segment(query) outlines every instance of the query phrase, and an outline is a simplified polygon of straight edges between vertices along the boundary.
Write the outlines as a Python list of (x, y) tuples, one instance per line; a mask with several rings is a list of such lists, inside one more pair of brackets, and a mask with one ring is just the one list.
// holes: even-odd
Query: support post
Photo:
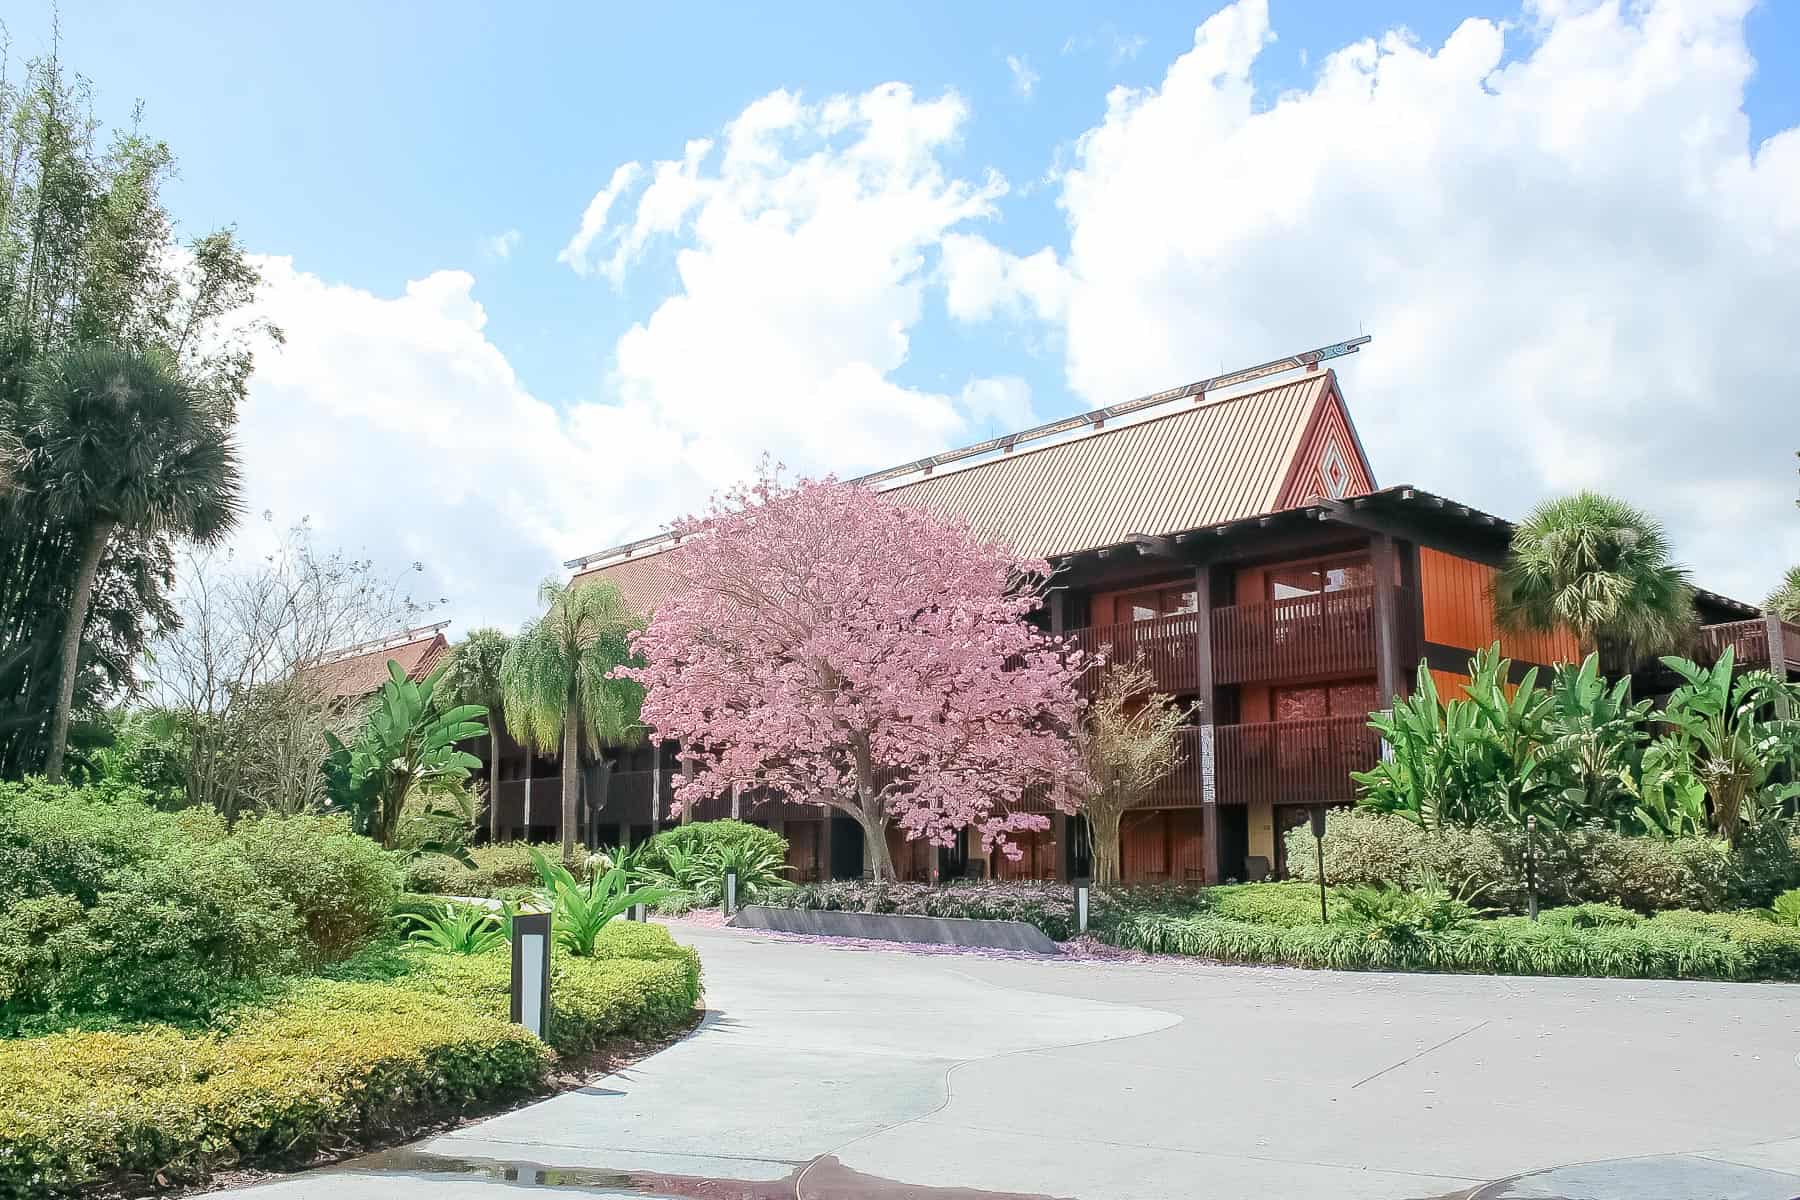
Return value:
[(1401, 642), (1398, 617), (1397, 564), (1394, 542), (1390, 535), (1377, 533), (1371, 536), (1371, 563), (1374, 580), (1374, 623), (1378, 704), (1383, 710), (1391, 710), (1399, 692)]
[[(1785, 644), (1785, 631), (1782, 620), (1776, 613), (1765, 613), (1766, 633), (1770, 671), (1779, 679), (1785, 682), (1788, 676), (1787, 667), (1787, 652)], [(1791, 716), (1790, 706), (1785, 695), (1776, 700), (1776, 716), (1785, 720)]]
[(1202, 880), (1207, 885), (1217, 884), (1223, 877), (1217, 808), (1217, 795), (1213, 746), (1215, 700), (1211, 614), (1213, 603), (1211, 566), (1200, 566), (1195, 569), (1196, 626), (1193, 664), (1196, 687), (1196, 710), (1194, 717), (1199, 727), (1197, 743), (1201, 789), (1203, 843)]

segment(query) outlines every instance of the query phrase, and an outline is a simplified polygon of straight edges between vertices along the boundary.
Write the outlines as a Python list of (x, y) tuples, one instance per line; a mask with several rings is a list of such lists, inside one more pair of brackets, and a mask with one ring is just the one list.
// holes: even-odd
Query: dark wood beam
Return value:
[(1175, 541), (1167, 537), (1144, 534), (1132, 534), (1127, 541), (1136, 547), (1141, 556), (1174, 559), (1179, 558)]

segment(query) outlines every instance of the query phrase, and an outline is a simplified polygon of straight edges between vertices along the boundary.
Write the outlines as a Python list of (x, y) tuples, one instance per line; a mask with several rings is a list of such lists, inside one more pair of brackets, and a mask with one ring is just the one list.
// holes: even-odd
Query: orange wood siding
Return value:
[(1166, 881), (1179, 883), (1200, 880), (1204, 862), (1204, 842), (1201, 811), (1192, 808), (1127, 812), (1121, 824), (1121, 875), (1126, 882)]
[(1471, 681), (1466, 674), (1449, 672), (1433, 669), (1430, 673), (1441, 702), (1464, 698), (1466, 686)]
[(792, 869), (786, 877), (792, 882), (813, 882), (827, 876), (827, 820), (789, 820), (784, 823), (783, 835), (789, 842), (785, 861)]
[(1503, 654), (1521, 661), (1546, 665), (1578, 659), (1580, 652), (1573, 636), (1562, 632), (1543, 634), (1502, 632), (1494, 616), (1492, 597), (1495, 568), (1427, 547), (1420, 547), (1420, 576), (1423, 599), (1425, 641), (1474, 651), (1499, 640)]

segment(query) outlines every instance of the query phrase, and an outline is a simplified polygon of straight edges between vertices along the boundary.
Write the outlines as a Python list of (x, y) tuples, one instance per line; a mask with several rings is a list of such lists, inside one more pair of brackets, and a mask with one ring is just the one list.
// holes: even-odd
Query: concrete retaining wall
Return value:
[(1057, 945), (1036, 927), (1022, 922), (815, 910), (749, 905), (739, 910), (729, 922), (733, 927), (802, 934), (1012, 950), (1056, 954)]

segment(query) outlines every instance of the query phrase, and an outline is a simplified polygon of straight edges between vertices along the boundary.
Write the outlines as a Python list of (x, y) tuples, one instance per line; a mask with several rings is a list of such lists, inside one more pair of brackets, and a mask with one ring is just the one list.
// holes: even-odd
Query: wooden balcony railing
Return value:
[[(1200, 619), (1197, 614), (1186, 613), (1145, 620), (1082, 628), (1066, 635), (1074, 645), (1090, 654), (1105, 653), (1108, 663), (1140, 662), (1153, 672), (1158, 690), (1177, 695), (1197, 691), (1200, 677)], [(1090, 693), (1097, 685), (1097, 673), (1089, 672), (1083, 679), (1083, 688)]]
[(1204, 803), (1204, 770), (1202, 730), (1196, 726), (1179, 730), (1181, 761), (1173, 772), (1151, 788), (1148, 794), (1132, 807), (1145, 808), (1172, 807), (1198, 807)]
[(1349, 772), (1371, 769), (1380, 759), (1381, 741), (1362, 715), (1312, 720), (1219, 726), (1214, 729), (1215, 790), (1218, 804), (1242, 805), (1254, 803), (1339, 803), (1354, 800), (1356, 792)]
[[(1345, 590), (1273, 602), (1215, 608), (1212, 613), (1214, 683), (1262, 682), (1372, 671), (1376, 667), (1375, 587)], [(1405, 598), (1396, 593), (1397, 607)]]
[(1733, 648), (1735, 665), (1742, 668), (1773, 668), (1800, 665), (1800, 624), (1781, 622), (1784, 664), (1771, 663), (1768, 622), (1765, 617), (1700, 627), (1696, 655), (1702, 663), (1715, 663), (1727, 647)]

